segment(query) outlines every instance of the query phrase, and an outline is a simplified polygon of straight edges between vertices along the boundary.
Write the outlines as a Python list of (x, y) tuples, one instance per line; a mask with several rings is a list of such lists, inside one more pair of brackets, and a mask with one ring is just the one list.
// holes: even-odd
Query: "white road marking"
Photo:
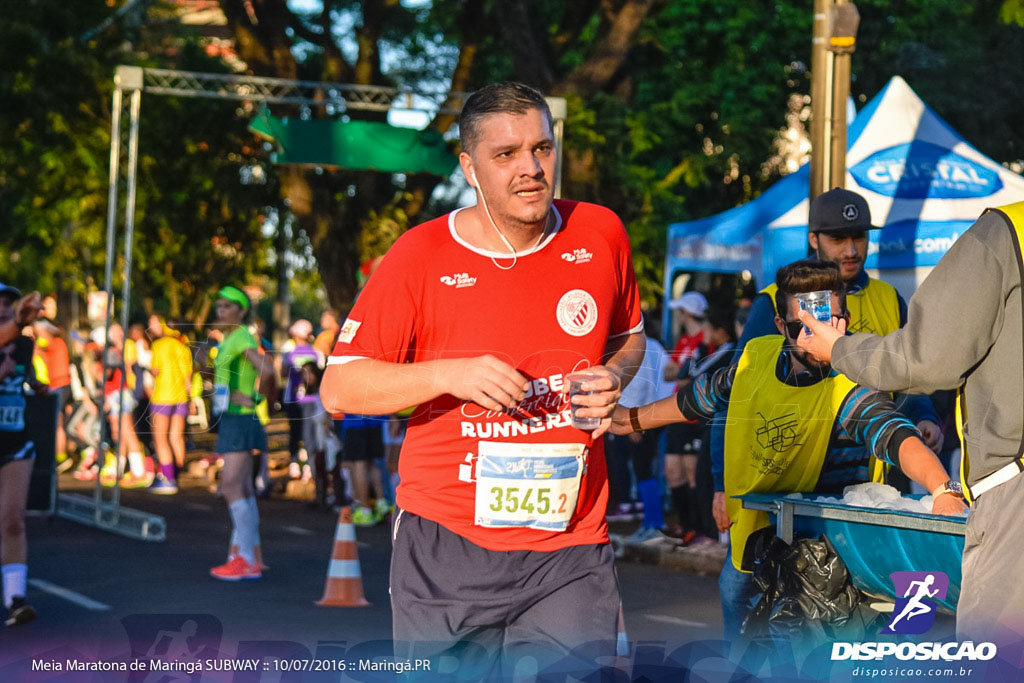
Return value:
[(57, 585), (42, 579), (33, 578), (28, 580), (28, 584), (40, 590), (62, 598), (78, 605), (86, 609), (97, 611), (107, 611), (111, 610), (111, 606), (94, 600), (81, 594), (66, 588)]
[(656, 622), (695, 628), (707, 628), (709, 625), (705, 623), (691, 621), (667, 615), (653, 614), (643, 615), (648, 619)]

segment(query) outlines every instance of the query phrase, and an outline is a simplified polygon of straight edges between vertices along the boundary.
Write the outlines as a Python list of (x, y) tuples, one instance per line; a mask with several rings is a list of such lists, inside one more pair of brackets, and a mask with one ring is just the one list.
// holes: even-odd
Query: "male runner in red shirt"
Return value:
[[(613, 656), (620, 607), (605, 519), (608, 490), (602, 439), (621, 391), (641, 362), (645, 344), (638, 296), (626, 232), (614, 213), (595, 205), (553, 199), (555, 153), (550, 112), (542, 96), (530, 87), (509, 83), (486, 86), (467, 100), (460, 121), (462, 171), (478, 191), (478, 204), (425, 223), (405, 233), (382, 260), (342, 328), (320, 391), (325, 410), (384, 415), (415, 405), (400, 458), (391, 584), (396, 650), (415, 658), (457, 653), (461, 666), (483, 676), (510, 674), (519, 655), (555, 660), (586, 642)], [(589, 432), (571, 427), (565, 376), (584, 369), (595, 377), (583, 387), (596, 393), (575, 398), (576, 417), (601, 417), (600, 427)]]

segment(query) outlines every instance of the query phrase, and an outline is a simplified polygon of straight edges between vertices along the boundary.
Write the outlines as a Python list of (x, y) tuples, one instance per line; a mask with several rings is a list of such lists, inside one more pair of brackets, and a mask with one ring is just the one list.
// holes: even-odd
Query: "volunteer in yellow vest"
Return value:
[[(743, 509), (741, 502), (731, 497), (747, 493), (784, 492), (840, 493), (846, 485), (866, 481), (869, 454), (889, 464), (899, 463), (908, 476), (933, 491), (950, 480), (936, 456), (925, 446), (911, 422), (897, 412), (890, 396), (858, 385), (794, 347), (802, 325), (797, 321), (798, 304), (793, 294), (832, 289), (832, 311), (845, 314), (845, 298), (838, 266), (828, 261), (799, 261), (778, 270), (776, 302), (785, 317), (775, 316), (776, 334), (751, 340), (738, 360), (709, 376), (705, 374), (675, 396), (637, 409), (617, 408), (612, 432), (623, 433), (653, 428), (685, 419), (704, 418), (726, 408), (728, 417), (725, 439), (724, 493), (716, 491), (716, 521), (722, 531), (731, 527), (731, 548), (719, 580), (726, 640), (737, 639), (744, 617), (758, 595), (750, 573), (756, 536), (761, 529), (769, 533), (766, 513)], [(943, 514), (960, 513), (964, 508), (962, 499), (951, 494), (936, 497), (932, 512)]]
[(908, 326), (883, 337), (861, 334), (843, 338), (843, 330), (811, 324), (814, 336), (801, 338), (799, 345), (861, 383), (885, 391), (932, 391), (956, 388), (960, 393), (963, 453), (962, 482), (973, 507), (966, 528), (962, 570), (963, 578), (957, 612), (957, 638), (1013, 646), (999, 651), (1001, 657), (1019, 656), (1019, 645), (1024, 628), (1024, 586), (1019, 552), (1024, 545), (1024, 529), (1020, 512), (1024, 504), (1024, 462), (1024, 341), (1021, 286), (1024, 269), (1024, 202), (985, 212), (952, 246), (911, 298)]
[[(905, 302), (892, 285), (868, 276), (864, 268), (868, 245), (868, 231), (880, 227), (872, 225), (869, 205), (861, 195), (841, 188), (836, 188), (819, 196), (810, 203), (808, 225), (809, 246), (819, 261), (831, 261), (837, 264), (846, 289), (850, 331), (886, 334), (906, 324), (907, 310)], [(935, 410), (928, 396), (899, 396), (897, 402), (899, 410), (915, 424), (925, 444), (936, 453), (943, 447), (943, 433)], [(738, 344), (737, 359), (749, 340), (766, 335), (776, 334), (774, 320), (777, 314), (775, 302), (775, 284), (770, 284), (755, 297), (744, 332)], [(723, 427), (717, 419), (712, 429), (712, 454), (716, 491), (720, 491)], [(885, 480), (886, 470), (880, 461), (872, 459), (869, 465), (870, 480), (880, 482)]]

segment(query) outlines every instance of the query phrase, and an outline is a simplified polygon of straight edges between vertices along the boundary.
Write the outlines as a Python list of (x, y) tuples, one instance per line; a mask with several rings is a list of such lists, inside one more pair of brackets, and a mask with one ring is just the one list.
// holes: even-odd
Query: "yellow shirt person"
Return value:
[(188, 402), (193, 366), (193, 360), (189, 348), (178, 337), (164, 336), (155, 340), (152, 344), (152, 354), (151, 369), (155, 377), (151, 403), (159, 405), (176, 405)]

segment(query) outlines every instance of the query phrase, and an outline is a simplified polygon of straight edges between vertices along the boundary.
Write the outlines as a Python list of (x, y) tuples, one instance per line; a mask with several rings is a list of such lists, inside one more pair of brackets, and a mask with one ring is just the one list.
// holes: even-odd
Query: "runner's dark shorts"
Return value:
[[(33, 441), (27, 439), (24, 432), (4, 432), (0, 431), (0, 468), (12, 462), (24, 460), (31, 460), (37, 455)], [(6, 439), (7, 443), (3, 443)]]
[(363, 461), (371, 462), (384, 456), (382, 430), (380, 426), (361, 428), (343, 428), (341, 460), (344, 462)]
[(391, 592), (396, 658), (447, 659), (458, 664), (453, 680), (480, 680), (520, 672), (523, 666), (571, 672), (582, 680), (598, 668), (597, 659), (615, 656), (620, 600), (611, 544), (573, 546), (552, 552), (487, 550), (431, 521), (400, 509), (394, 517)]
[(700, 451), (705, 429), (705, 422), (696, 422), (692, 423), (682, 423), (670, 424), (666, 429), (666, 454), (685, 455), (698, 455)]
[(56, 411), (58, 415), (62, 415), (65, 407), (67, 404), (71, 396), (71, 389), (70, 384), (50, 390), (56, 397)]
[(225, 413), (220, 416), (216, 453), (248, 452), (252, 450), (267, 451), (267, 438), (266, 433), (256, 414), (237, 414)]

